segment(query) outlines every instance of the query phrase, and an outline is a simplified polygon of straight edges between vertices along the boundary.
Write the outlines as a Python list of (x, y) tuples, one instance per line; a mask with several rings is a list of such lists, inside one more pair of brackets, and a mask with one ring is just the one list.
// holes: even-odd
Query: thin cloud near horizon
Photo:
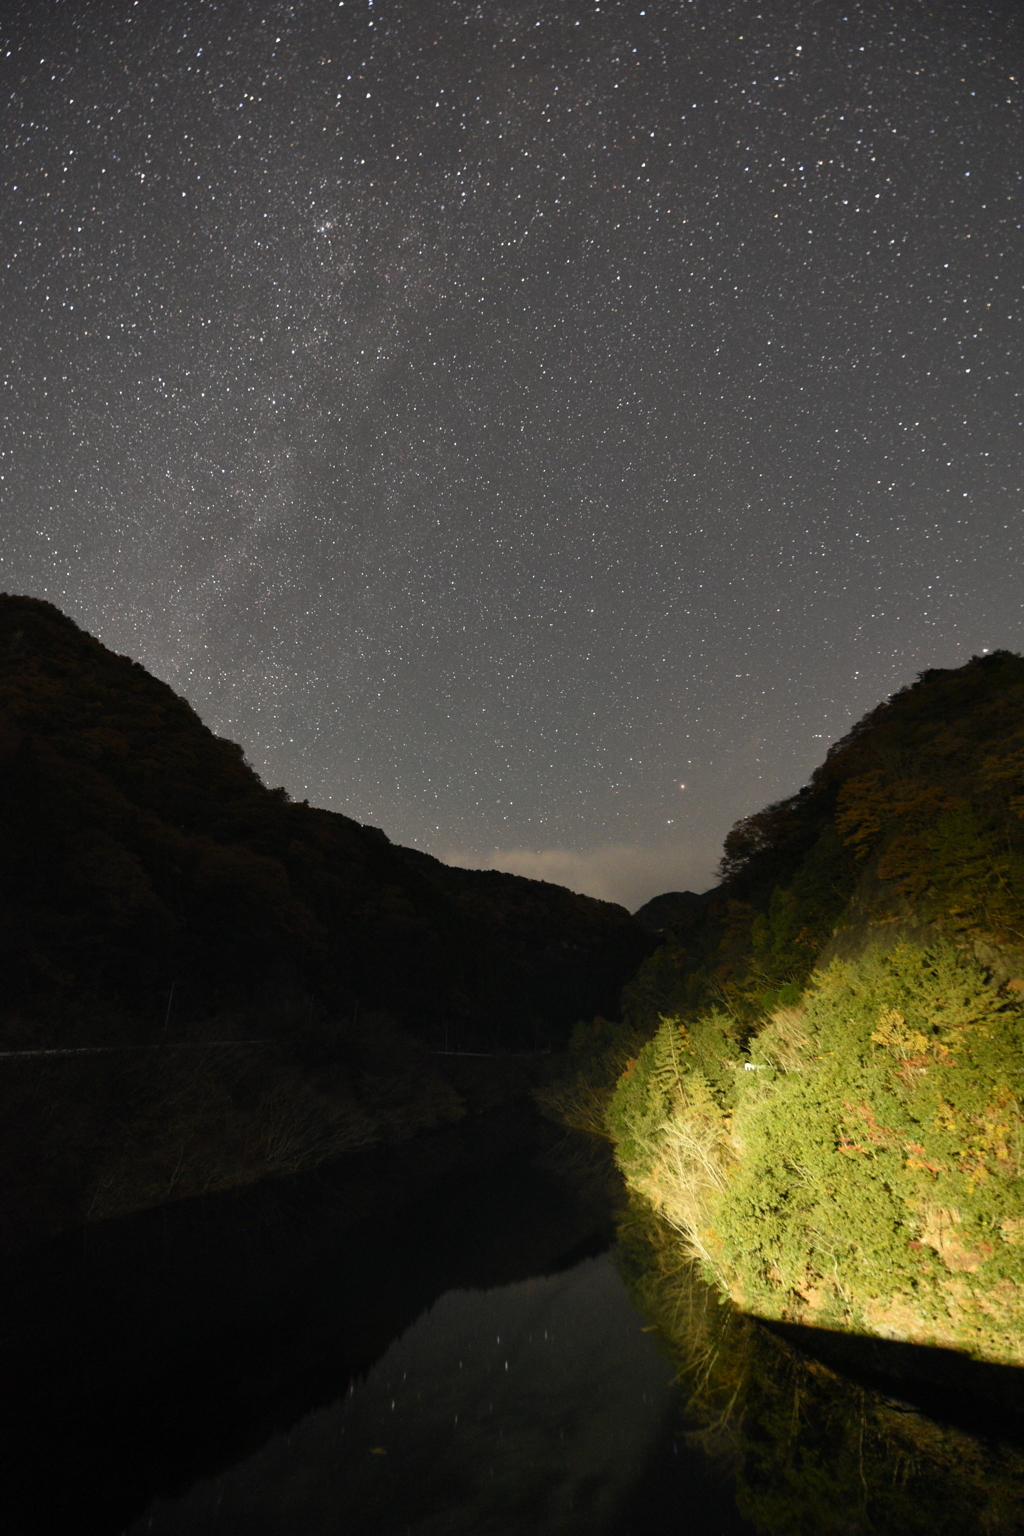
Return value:
[(617, 844), (585, 852), (558, 847), (545, 849), (509, 848), (481, 852), (449, 851), (441, 856), (446, 863), (466, 869), (492, 869), (563, 886), (582, 894), (621, 905), (633, 912), (657, 894), (672, 890), (704, 891), (716, 882), (714, 861), (706, 855), (678, 848), (653, 849), (635, 845)]

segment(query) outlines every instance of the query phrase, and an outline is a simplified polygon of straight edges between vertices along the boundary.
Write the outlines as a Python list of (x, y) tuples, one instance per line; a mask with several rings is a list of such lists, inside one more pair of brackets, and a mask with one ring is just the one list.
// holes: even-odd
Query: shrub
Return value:
[(723, 1195), (734, 1156), (729, 1133), (729, 1113), (736, 1094), (736, 1073), (741, 1064), (731, 1018), (714, 1012), (687, 1028), (674, 1017), (662, 1017), (656, 1036), (646, 1044), (620, 1080), (607, 1113), (607, 1127), (616, 1145), (616, 1159), (630, 1184), (641, 1192), (682, 1237), (687, 1251), (699, 1260), (716, 1280), (723, 1280), (705, 1238), (710, 1215)]
[(626, 1180), (682, 1235), (684, 1247), (737, 1303), (753, 1313), (956, 1347), (985, 1359), (1024, 1364), (1024, 1125), (1024, 1020), (1019, 989), (998, 986), (978, 964), (951, 946), (901, 947), (852, 962), (836, 962), (816, 977), (800, 1008), (779, 1009), (743, 1055), (731, 1019), (715, 1012), (688, 1026), (669, 1016), (621, 1077), (605, 1120)]
[(1020, 1331), (1024, 1318), (1024, 1198), (1021, 1100), (1024, 1095), (1024, 1027), (1018, 993), (997, 987), (978, 965), (948, 945), (926, 950), (906, 945), (850, 964), (836, 962), (815, 979), (802, 1012), (779, 1015), (752, 1046), (753, 1083), (746, 1083), (733, 1128), (739, 1163), (714, 1216), (720, 1266), (730, 1275), (733, 1294), (749, 1309), (769, 1315), (798, 1317), (967, 1349), (988, 1358), (1024, 1362)]

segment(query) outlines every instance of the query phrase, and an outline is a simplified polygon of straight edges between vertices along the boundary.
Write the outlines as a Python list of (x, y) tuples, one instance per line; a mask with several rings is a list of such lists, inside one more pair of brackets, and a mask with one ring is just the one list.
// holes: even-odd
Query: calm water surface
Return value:
[(11, 1426), (9, 1476), (0, 1482), (0, 1526), (7, 1536), (113, 1536), (120, 1531), (273, 1533), (622, 1532), (681, 1530), (717, 1536), (751, 1529), (736, 1516), (731, 1488), (683, 1439), (674, 1365), (634, 1306), (607, 1250), (614, 1237), (606, 1183), (566, 1172), (562, 1154), (551, 1157), (551, 1135), (519, 1111), (418, 1139), (414, 1146), (375, 1153), (298, 1184), (164, 1209), (64, 1241), (9, 1272), (0, 1284), (0, 1313), (7, 1323), (0, 1366), (0, 1411)]
[(1003, 1397), (985, 1434), (923, 1414), (845, 1370), (834, 1371), (718, 1302), (677, 1259), (675, 1241), (626, 1213), (615, 1230), (608, 1181), (522, 1110), (509, 1108), (394, 1149), (366, 1153), (316, 1177), (160, 1210), (65, 1239), (0, 1271), (0, 1404), (8, 1462), (0, 1486), (0, 1528), (6, 1536), (362, 1536), (458, 1536), (462, 1533), (639, 1536), (668, 1532), (697, 1536), (930, 1536), (1024, 1532), (1024, 1454), (1003, 1431), (1021, 1394), (1018, 1378), (994, 1383)]
[[(584, 1260), (563, 1273), (481, 1291), (449, 1290), (388, 1348), (367, 1378), (221, 1476), (203, 1480), (177, 1500), (157, 1500), (131, 1531), (183, 1536), (189, 1533), (410, 1533), (534, 1532), (541, 1536), (635, 1529), (645, 1475), (654, 1463), (679, 1455), (678, 1392), (673, 1371), (631, 1303), (608, 1255)], [(705, 1488), (690, 1502), (680, 1466), (675, 1529), (719, 1532), (732, 1500), (723, 1489), (719, 1516), (704, 1518)]]

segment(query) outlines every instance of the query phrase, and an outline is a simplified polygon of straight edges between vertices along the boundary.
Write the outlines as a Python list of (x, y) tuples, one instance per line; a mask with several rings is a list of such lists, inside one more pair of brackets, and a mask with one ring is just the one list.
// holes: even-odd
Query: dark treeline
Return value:
[[(103, 1045), (135, 1049), (102, 1057), (5, 1059), (0, 1085), (5, 1105), (7, 1178), (11, 1209), (42, 1203), (28, 1224), (55, 1225), (301, 1166), (341, 1150), (458, 1115), (463, 1097), (424, 1054), (427, 1049), (530, 1050), (559, 1044), (576, 1018), (615, 1010), (622, 985), (652, 945), (623, 909), (547, 884), (498, 873), (455, 870), (422, 853), (396, 847), (382, 832), (264, 787), (236, 744), (213, 736), (185, 701), (131, 660), (113, 654), (46, 602), (6, 595), (0, 598), (0, 844), (2, 848), (3, 1050), (22, 1051)], [(273, 1044), (188, 1052), (168, 1047), (254, 1040)]]
[(723, 1006), (745, 1030), (756, 1031), (775, 1007), (796, 1004), (812, 971), (836, 954), (854, 955), (883, 934), (890, 944), (898, 936), (923, 941), (940, 934), (1011, 957), (1024, 945), (1024, 658), (1004, 651), (975, 658), (961, 669), (934, 669), (872, 711), (832, 747), (803, 790), (740, 821), (727, 836), (718, 888), (665, 915), (662, 947), (642, 968), (626, 1005), (644, 1028), (657, 1012)]

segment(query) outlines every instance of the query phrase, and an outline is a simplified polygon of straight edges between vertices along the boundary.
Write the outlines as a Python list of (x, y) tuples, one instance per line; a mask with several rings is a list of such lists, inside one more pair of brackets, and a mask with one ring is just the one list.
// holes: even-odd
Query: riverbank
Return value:
[(794, 1531), (829, 1536), (962, 1536), (967, 1530), (1013, 1536), (1024, 1522), (1024, 1372), (987, 1367), (960, 1358), (951, 1369), (947, 1351), (926, 1365), (896, 1344), (765, 1324), (738, 1312), (702, 1278), (697, 1264), (681, 1255), (677, 1232), (636, 1199), (619, 1222), (620, 1265), (635, 1304), (656, 1331), (685, 1388), (688, 1440), (735, 1476), (737, 1507), (762, 1536), (790, 1536)]
[(333, 1030), (329, 1054), (271, 1038), (13, 1054), (0, 1062), (0, 1120), (9, 1129), (0, 1152), (0, 1254), (23, 1252), (61, 1232), (276, 1179), (287, 1181), (375, 1146), (395, 1146), (528, 1093), (551, 1071), (551, 1057), (544, 1052), (446, 1051), (415, 1039), (389, 1016), (379, 1013)]

